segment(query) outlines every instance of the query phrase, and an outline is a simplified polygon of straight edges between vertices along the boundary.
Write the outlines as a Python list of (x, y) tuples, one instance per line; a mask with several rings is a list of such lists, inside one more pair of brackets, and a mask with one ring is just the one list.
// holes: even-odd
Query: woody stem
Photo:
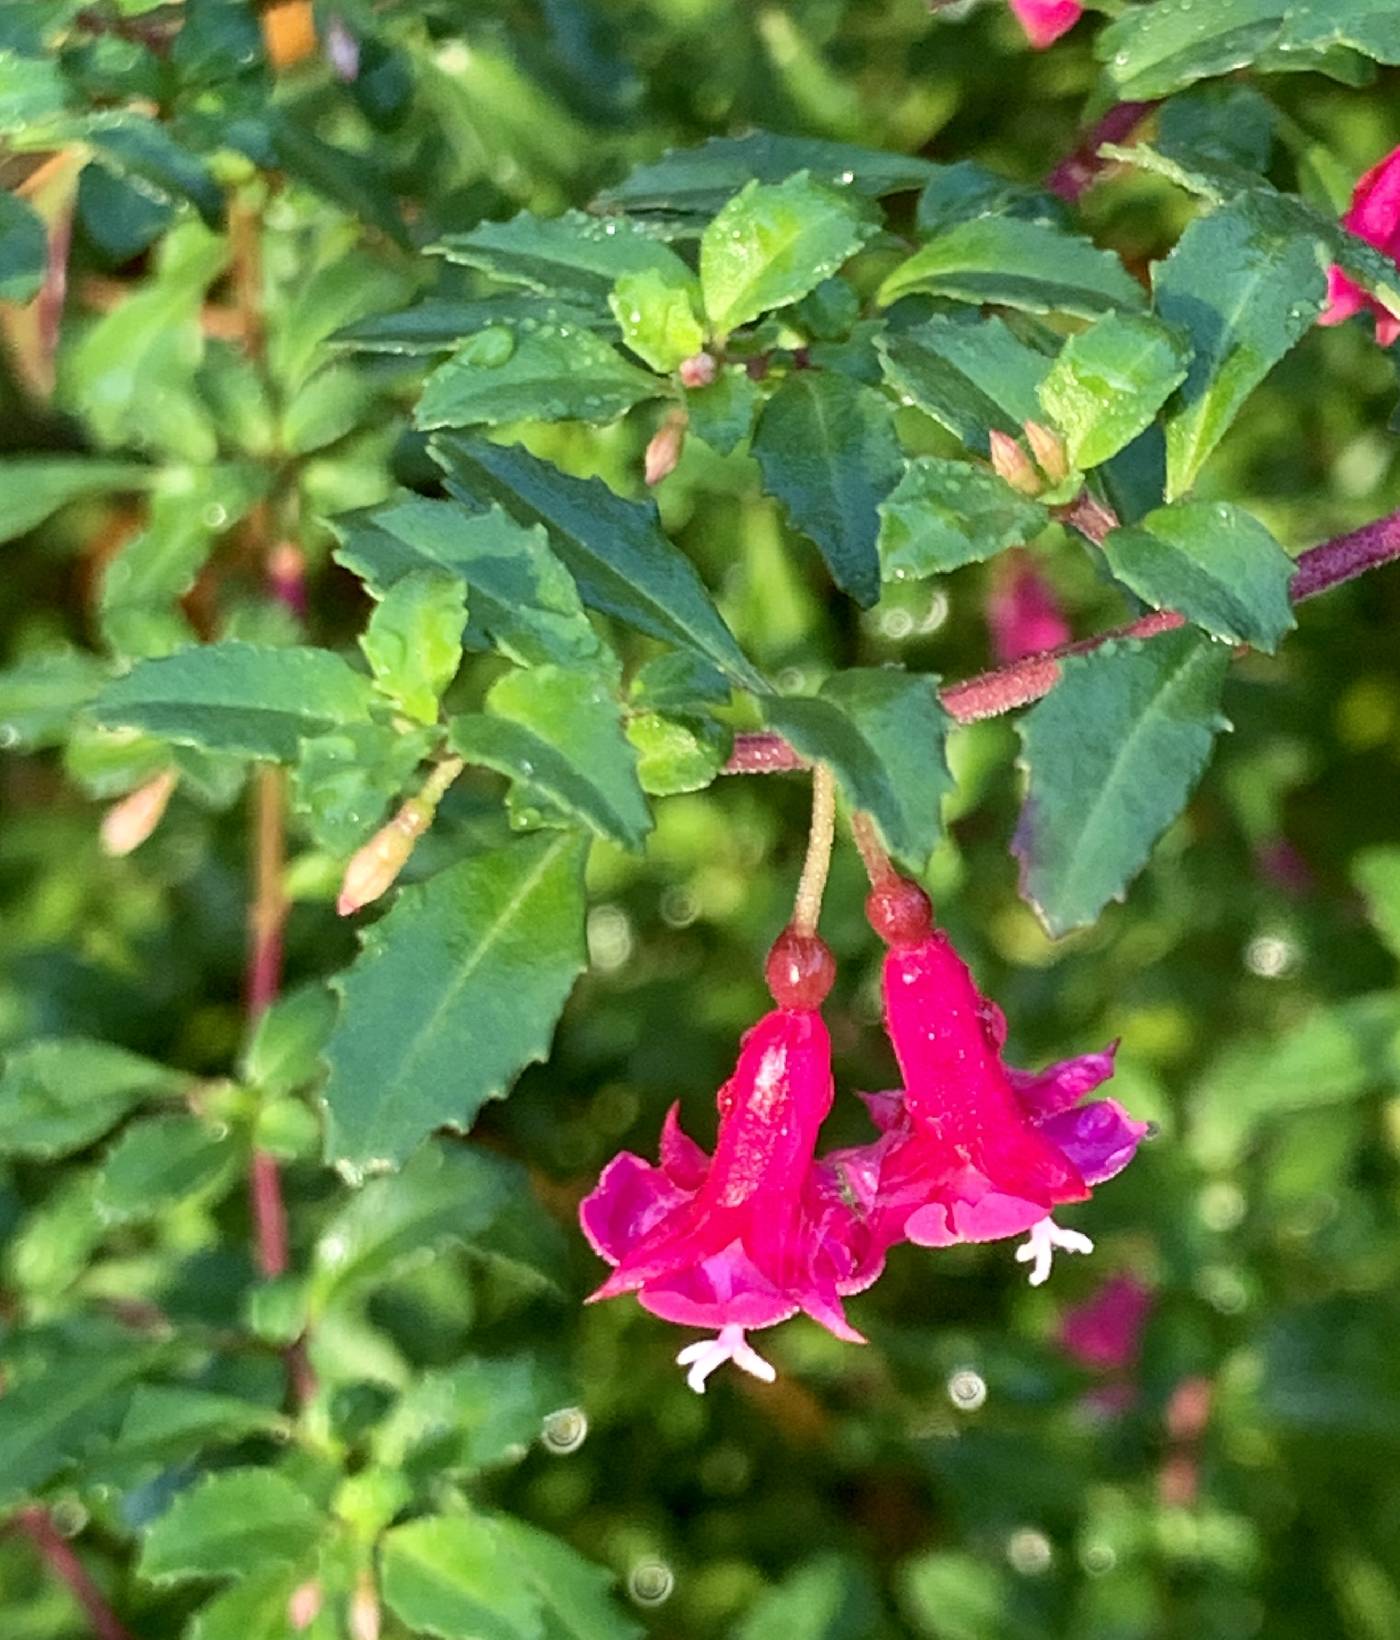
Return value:
[(792, 927), (801, 935), (814, 935), (817, 929), (833, 848), (835, 823), (835, 782), (829, 766), (818, 762), (812, 769), (812, 812), (807, 852), (794, 904)]
[(874, 822), (868, 814), (857, 810), (851, 817), (851, 826), (853, 839), (861, 856), (872, 887), (879, 887), (895, 878), (897, 874), (879, 837)]

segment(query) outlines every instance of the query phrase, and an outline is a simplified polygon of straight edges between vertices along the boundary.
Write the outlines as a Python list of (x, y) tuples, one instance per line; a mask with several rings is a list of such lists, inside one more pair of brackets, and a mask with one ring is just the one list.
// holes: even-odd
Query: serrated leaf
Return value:
[(207, 1477), (176, 1497), (172, 1505), (147, 1529), (136, 1571), (146, 1580), (165, 1582), (200, 1577), (239, 1577), (263, 1572), (270, 1564), (294, 1562), (314, 1547), (324, 1527), (323, 1517), (307, 1495), (283, 1475), (266, 1467), (226, 1470)]
[(788, 377), (761, 411), (751, 447), (763, 475), (765, 488), (782, 502), (791, 522), (817, 544), (837, 586), (867, 608), (879, 598), (880, 573), (876, 542), (879, 531), (878, 506), (898, 481), (903, 463), (886, 399), (846, 377), (827, 372), (801, 371)]
[(8, 192), (0, 192), (0, 302), (26, 303), (36, 295), (42, 285), (48, 262), (48, 234), (43, 220), (24, 200)]
[(1277, 42), (1281, 20), (1290, 0), (1217, 0), (1204, 13), (1189, 0), (1160, 0), (1155, 6), (1129, 12), (1102, 31), (1095, 46), (1118, 98), (1145, 99), (1163, 96), (1201, 79), (1218, 76), (1251, 64)]
[(610, 1596), (612, 1575), (584, 1558), (558, 1538), (511, 1516), (496, 1516), (492, 1522), (510, 1568), (522, 1586), (533, 1590), (547, 1616), (546, 1633), (561, 1640), (635, 1640), (642, 1632), (638, 1625), (616, 1608)]
[(685, 390), (685, 405), (688, 419), (687, 434), (701, 439), (719, 454), (728, 455), (750, 434), (760, 396), (758, 388), (742, 365), (722, 366), (714, 381), (705, 387)]
[(585, 845), (577, 835), (532, 836), (468, 857), (421, 884), (404, 889), (387, 915), (367, 931), (360, 957), (335, 983), (342, 1007), (326, 1053), (332, 1071), (325, 1095), (330, 1117), (329, 1150), (333, 1158), (360, 1168), (396, 1165), (431, 1129), (445, 1124), (465, 1131), (486, 1099), (501, 1097), (524, 1066), (545, 1056), (555, 1021), (584, 962), (582, 871)]
[(1111, 899), (1121, 899), (1160, 835), (1184, 807), (1210, 755), (1216, 733), (1229, 726), (1218, 710), (1230, 649), (1190, 632), (1173, 632), (1149, 641), (1109, 642), (1089, 654), (1063, 659), (1058, 685), (1018, 724), (1028, 793), (1012, 849), (1021, 863), (1021, 890), (1053, 937), (1093, 922)]
[(60, 128), (64, 139), (86, 143), (109, 170), (145, 195), (169, 204), (186, 201), (194, 205), (208, 227), (218, 227), (224, 211), (223, 191), (202, 161), (175, 139), (167, 127), (158, 120), (120, 110), (106, 110), (62, 123)]
[(669, 374), (685, 359), (701, 351), (705, 335), (698, 314), (699, 289), (694, 277), (651, 268), (619, 276), (608, 300), (626, 345), (654, 370)]
[(637, 754), (637, 776), (644, 792), (664, 797), (699, 790), (711, 784), (722, 768), (732, 746), (732, 732), (709, 718), (666, 716), (657, 712), (645, 711), (632, 714), (627, 720), (626, 735)]
[(367, 723), (302, 740), (291, 780), (292, 807), (303, 819), (318, 845), (335, 854), (348, 855), (372, 834), (384, 818), (387, 807), (401, 794), (412, 773), (433, 750), (434, 733), (426, 729), (404, 732), (385, 724)]
[(1231, 503), (1179, 502), (1146, 515), (1137, 525), (1112, 531), (1104, 543), (1105, 556), (1114, 575), (1155, 608), (1171, 608), (1219, 639), (1251, 644), (1272, 654), (1280, 638), (1296, 624), (1288, 595), (1295, 564), (1262, 523)]
[(655, 657), (638, 669), (629, 686), (629, 700), (634, 706), (655, 711), (684, 711), (727, 704), (731, 696), (730, 686), (721, 672), (698, 657), (681, 651)]
[(450, 1640), (544, 1640), (539, 1598), (502, 1565), (501, 1545), (494, 1523), (480, 1516), (426, 1516), (391, 1529), (383, 1539), (380, 1554), (381, 1583), (386, 1604), (412, 1630)]
[(135, 1458), (166, 1463), (188, 1459), (211, 1445), (236, 1443), (256, 1434), (286, 1434), (289, 1421), (274, 1408), (237, 1397), (183, 1385), (161, 1385), (138, 1383), (112, 1446), (112, 1456), (121, 1459)]
[(941, 834), (941, 800), (953, 786), (944, 755), (944, 740), (950, 721), (940, 704), (935, 678), (887, 668), (858, 668), (835, 674), (827, 680), (818, 696), (807, 698), (770, 698), (764, 701), (765, 717), (805, 758), (829, 762), (851, 805), (872, 815), (890, 851), (910, 869), (921, 872)]
[(428, 725), (437, 721), (439, 700), (460, 665), (467, 608), (462, 581), (445, 571), (427, 569), (411, 571), (391, 586), (373, 612), (367, 628), (359, 640), (379, 690), (415, 720)]
[(108, 684), (89, 709), (103, 726), (142, 729), (177, 743), (289, 763), (297, 757), (299, 739), (367, 721), (374, 696), (369, 682), (330, 651), (310, 648), (281, 648), (229, 641), (184, 650), (167, 657), (141, 661), (126, 675)]
[[(287, 1640), (289, 1630), (288, 1607), (297, 1586), (307, 1581), (310, 1568), (286, 1565), (250, 1573), (200, 1606), (191, 1618), (184, 1640)], [(314, 1630), (308, 1633), (308, 1640), (321, 1640)]]
[(837, 1554), (826, 1554), (807, 1563), (761, 1596), (750, 1609), (735, 1635), (735, 1640), (766, 1640), (770, 1635), (781, 1634), (788, 1640), (860, 1640), (877, 1627), (878, 1602), (868, 1573), (859, 1561)]
[(85, 1147), (108, 1131), (144, 1098), (178, 1095), (189, 1085), (189, 1076), (107, 1042), (73, 1038), (33, 1041), (9, 1052), (0, 1081), (0, 1155), (50, 1160)]
[(289, 1094), (313, 1081), (320, 1072), (320, 1055), (335, 1020), (335, 1001), (325, 984), (307, 984), (276, 999), (258, 1017), (241, 1058), (241, 1077), (267, 1098)]
[(1188, 352), (1176, 334), (1146, 315), (1105, 314), (1084, 331), (1068, 339), (1038, 390), (1040, 401), (1064, 437), (1071, 468), (1082, 471), (1106, 462), (1147, 428), (1169, 396), (1187, 378)]
[(1063, 200), (1034, 186), (1007, 178), (973, 161), (967, 160), (937, 166), (919, 198), (915, 222), (920, 237), (927, 237), (949, 225), (987, 215), (1008, 216), (1063, 223), (1068, 216)]
[(918, 326), (881, 336), (876, 343), (886, 380), (900, 395), (947, 428), (969, 448), (986, 456), (992, 428), (1019, 437), (1025, 421), (1040, 416), (1038, 389), (1053, 361), (1020, 342), (998, 317), (967, 324), (937, 314)]
[(1313, 325), (1325, 301), (1325, 282), (1316, 244), (1264, 222), (1250, 200), (1244, 198), (1190, 224), (1168, 259), (1153, 266), (1155, 312), (1189, 339), (1194, 354), (1186, 380), (1167, 411), (1168, 500), (1186, 491), (1254, 388)]
[(613, 421), (638, 402), (665, 394), (667, 384), (624, 360), (610, 344), (586, 328), (558, 324), (531, 330), (499, 327), (477, 333), (428, 377), (415, 413), (415, 423), (424, 430), (519, 421)]
[(1145, 306), (1145, 295), (1114, 254), (1050, 224), (1007, 217), (985, 216), (957, 224), (938, 233), (887, 277), (878, 291), (879, 303), (887, 306), (916, 290), (978, 304), (994, 303), (1035, 313), (1061, 312), (1091, 318), (1115, 309), (1134, 311)]
[(158, 478), (160, 469), (139, 463), (70, 457), (29, 457), (0, 461), (0, 541), (10, 540), (38, 526), (61, 507), (74, 501), (117, 493), (143, 490)]
[(763, 314), (799, 300), (842, 265), (874, 231), (851, 198), (800, 173), (777, 185), (751, 181), (722, 208), (701, 237), (700, 280), (706, 315), (719, 338)]
[(332, 1307), (357, 1304), (407, 1266), (448, 1245), (494, 1247), (497, 1230), (515, 1202), (529, 1190), (519, 1165), (489, 1152), (436, 1140), (421, 1146), (399, 1173), (371, 1180), (330, 1218), (315, 1245), (308, 1280), (307, 1313), (315, 1319)]
[(449, 491), (479, 508), (498, 501), (520, 524), (543, 524), (554, 548), (574, 577), (585, 602), (647, 634), (694, 651), (715, 662), (741, 686), (762, 691), (765, 682), (741, 652), (692, 565), (662, 533), (655, 504), (625, 501), (599, 481), (574, 478), (519, 448), (500, 446), (461, 435), (447, 434), (435, 437), (430, 449), (446, 471)]
[(77, 714), (100, 690), (110, 671), (95, 655), (74, 649), (64, 648), (33, 654), (0, 673), (0, 737), (11, 750), (29, 751), (66, 742)]
[(1400, 847), (1387, 845), (1366, 849), (1356, 856), (1352, 863), (1350, 875), (1353, 883), (1365, 900), (1370, 920), (1391, 954), (1400, 959)]
[(169, 1114), (145, 1118), (131, 1124), (111, 1149), (99, 1171), (95, 1185), (95, 1199), (99, 1212), (110, 1221), (131, 1221), (151, 1218), (186, 1199), (202, 1195), (226, 1178), (240, 1151), (225, 1126), (214, 1126), (190, 1115)]
[(899, 483), (880, 506), (881, 526), (878, 545), (883, 575), (888, 580), (919, 579), (983, 561), (1008, 548), (1026, 543), (1048, 525), (1049, 513), (1043, 505), (1016, 492), (994, 472), (969, 463), (927, 456), (910, 461)]
[(598, 834), (637, 849), (653, 823), (637, 778), (636, 755), (624, 735), (618, 701), (602, 676), (548, 665), (505, 673), (488, 691), (485, 713), (461, 714), (452, 719), (449, 731), (450, 746), (470, 763), (483, 765), (524, 783)]
[(563, 1391), (554, 1373), (544, 1369), (533, 1354), (497, 1358), (473, 1357), (447, 1369), (426, 1373), (411, 1384), (373, 1434), (374, 1461), (392, 1470), (470, 1476), (497, 1464), (517, 1460), (539, 1436), (542, 1419), (561, 1402)]
[(429, 298), (396, 312), (376, 315), (340, 329), (329, 338), (330, 343), (356, 351), (413, 356), (453, 351), (465, 337), (498, 326), (516, 328), (528, 324), (610, 328), (610, 323), (586, 308), (550, 301), (534, 294), (512, 293), (473, 301)]

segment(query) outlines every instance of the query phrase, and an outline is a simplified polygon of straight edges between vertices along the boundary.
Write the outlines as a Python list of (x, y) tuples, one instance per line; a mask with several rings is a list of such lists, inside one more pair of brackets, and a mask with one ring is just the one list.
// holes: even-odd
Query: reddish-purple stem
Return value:
[(1099, 148), (1105, 143), (1122, 143), (1157, 106), (1157, 102), (1125, 102), (1112, 107), (1086, 135), (1078, 146), (1048, 177), (1046, 185), (1049, 191), (1071, 203), (1077, 202), (1093, 183), (1107, 163), (1099, 156)]
[(28, 1538), (53, 1574), (64, 1583), (82, 1609), (93, 1632), (101, 1640), (133, 1640), (133, 1636), (122, 1624), (68, 1542), (58, 1530), (48, 1512), (40, 1506), (30, 1506), (15, 1515), (15, 1524)]

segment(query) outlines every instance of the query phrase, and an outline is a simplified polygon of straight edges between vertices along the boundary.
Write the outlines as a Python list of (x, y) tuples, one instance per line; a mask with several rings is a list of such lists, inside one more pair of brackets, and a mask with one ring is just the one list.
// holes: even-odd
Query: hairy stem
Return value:
[(872, 887), (878, 887), (894, 878), (897, 874), (881, 841), (872, 818), (862, 811), (855, 811), (850, 818), (853, 839), (860, 854)]
[(133, 1640), (133, 1636), (122, 1624), (68, 1542), (58, 1530), (47, 1510), (37, 1505), (21, 1510), (14, 1518), (15, 1525), (30, 1541), (49, 1569), (68, 1589), (83, 1611), (93, 1633), (101, 1640)]
[(817, 930), (833, 849), (835, 822), (835, 781), (829, 766), (818, 762), (812, 769), (812, 813), (806, 857), (795, 899), (792, 926), (799, 934), (812, 935)]

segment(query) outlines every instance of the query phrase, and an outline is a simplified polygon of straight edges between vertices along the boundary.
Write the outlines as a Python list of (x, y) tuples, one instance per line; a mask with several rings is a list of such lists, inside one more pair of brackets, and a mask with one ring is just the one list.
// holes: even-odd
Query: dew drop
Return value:
[(580, 1448), (588, 1434), (588, 1419), (583, 1410), (576, 1406), (570, 1406), (548, 1413), (541, 1422), (541, 1440), (547, 1450), (555, 1455), (568, 1455)]
[(946, 1387), (950, 1401), (959, 1411), (970, 1412), (980, 1409), (987, 1399), (987, 1386), (980, 1374), (969, 1368), (962, 1368), (951, 1374)]

